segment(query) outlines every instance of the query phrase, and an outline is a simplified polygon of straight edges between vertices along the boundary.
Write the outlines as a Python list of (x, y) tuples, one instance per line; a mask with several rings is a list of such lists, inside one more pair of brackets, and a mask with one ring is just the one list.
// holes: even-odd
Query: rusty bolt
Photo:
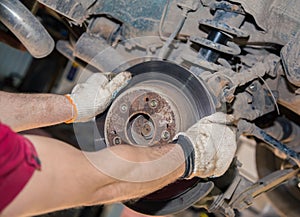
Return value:
[(121, 140), (120, 137), (115, 137), (113, 140), (113, 144), (116, 145), (117, 145), (121, 144)]
[(166, 130), (164, 130), (161, 135), (161, 138), (164, 140), (168, 140), (170, 137), (170, 133)]
[(159, 105), (158, 104), (157, 100), (154, 99), (150, 101), (150, 106), (151, 108), (155, 108)]

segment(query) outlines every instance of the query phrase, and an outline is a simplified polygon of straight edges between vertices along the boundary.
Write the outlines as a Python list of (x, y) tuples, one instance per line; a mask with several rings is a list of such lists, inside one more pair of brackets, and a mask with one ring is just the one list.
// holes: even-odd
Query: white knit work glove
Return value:
[(185, 154), (186, 162), (186, 171), (182, 178), (190, 179), (196, 176), (201, 178), (216, 177), (223, 175), (229, 167), (235, 155), (237, 145), (236, 144), (236, 135), (234, 127), (232, 126), (233, 116), (225, 114), (221, 112), (217, 112), (200, 120), (185, 132), (178, 133), (175, 137), (175, 142), (181, 146)]
[(131, 74), (128, 72), (122, 72), (118, 74), (109, 82), (108, 78), (102, 73), (95, 73), (88, 78), (86, 82), (77, 84), (73, 89), (71, 94), (65, 95), (73, 105), (73, 118), (65, 123), (84, 122), (92, 120), (95, 116), (103, 112), (108, 106), (119, 91), (126, 86), (131, 78)]

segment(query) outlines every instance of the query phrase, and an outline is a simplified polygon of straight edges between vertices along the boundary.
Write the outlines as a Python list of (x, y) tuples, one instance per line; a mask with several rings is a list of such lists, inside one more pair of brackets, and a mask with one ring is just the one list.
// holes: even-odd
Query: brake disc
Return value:
[[(185, 69), (173, 63), (162, 61), (148, 61), (136, 65), (128, 69), (133, 74), (133, 78), (129, 85), (118, 95), (112, 104), (107, 114), (104, 127), (106, 144), (110, 146), (127, 143), (128, 144), (142, 146), (150, 146), (154, 144), (165, 144), (171, 142), (176, 133), (185, 130), (201, 118), (211, 114), (215, 111), (210, 95), (201, 80)], [(198, 178), (189, 180), (178, 181), (137, 201), (126, 203), (127, 206), (139, 212), (150, 215), (164, 215), (174, 213), (187, 208), (205, 196), (213, 189), (213, 182), (206, 182)]]

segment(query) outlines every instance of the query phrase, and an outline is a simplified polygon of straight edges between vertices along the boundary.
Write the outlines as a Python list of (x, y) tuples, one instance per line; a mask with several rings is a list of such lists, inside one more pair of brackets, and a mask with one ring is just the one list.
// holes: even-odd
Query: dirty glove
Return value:
[(175, 142), (182, 147), (185, 155), (186, 163), (186, 171), (182, 178), (190, 179), (196, 176), (201, 178), (216, 177), (223, 175), (229, 167), (234, 157), (236, 150), (236, 136), (234, 128), (232, 126), (233, 116), (218, 112), (202, 119), (192, 126), (185, 132), (181, 132), (175, 136)]
[(85, 83), (81, 83), (76, 85), (73, 89), (71, 93), (66, 96), (69, 100), (73, 106), (73, 118), (65, 123), (82, 122), (89, 121), (97, 115), (103, 112), (107, 108), (111, 101), (122, 88), (125, 87), (131, 78), (131, 74), (128, 72), (122, 72), (118, 74), (109, 82), (107, 77), (101, 73), (95, 73), (89, 77)]

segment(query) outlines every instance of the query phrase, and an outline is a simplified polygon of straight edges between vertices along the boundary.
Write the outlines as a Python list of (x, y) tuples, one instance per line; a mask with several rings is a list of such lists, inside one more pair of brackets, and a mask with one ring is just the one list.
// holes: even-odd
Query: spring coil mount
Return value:
[[(196, 36), (190, 36), (189, 40), (193, 43), (201, 46), (199, 51), (197, 57), (190, 55), (183, 55), (181, 58), (193, 64), (200, 67), (191, 66), (191, 70), (198, 74), (205, 69), (211, 71), (218, 71), (222, 66), (215, 64), (218, 60), (221, 53), (234, 56), (240, 55), (241, 51), (239, 45), (232, 41), (233, 38), (245, 38), (250, 37), (248, 33), (241, 30), (239, 27), (243, 22), (246, 15), (240, 5), (234, 5), (228, 2), (222, 1), (213, 4), (209, 6), (214, 12), (214, 16), (213, 19), (203, 19), (199, 20), (199, 24), (210, 28), (207, 38)], [(227, 67), (231, 64), (223, 61), (223, 65), (227, 65)], [(227, 23), (232, 23), (237, 26), (230, 25)]]

